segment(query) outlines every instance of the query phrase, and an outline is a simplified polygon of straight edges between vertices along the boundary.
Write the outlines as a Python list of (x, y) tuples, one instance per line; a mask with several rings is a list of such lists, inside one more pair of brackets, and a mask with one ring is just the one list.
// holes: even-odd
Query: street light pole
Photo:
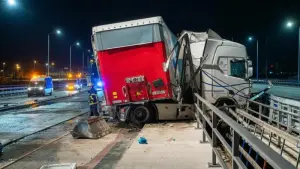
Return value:
[(258, 40), (257, 41), (257, 48), (256, 46), (257, 50), (257, 52), (256, 56), (257, 54), (256, 59), (257, 59), (256, 66), (256, 78), (258, 81), (258, 74), (259, 70), (257, 69), (259, 69), (258, 65), (259, 67), (259, 63), (258, 56), (259, 56), (258, 51), (259, 51)]
[[(47, 63), (49, 64), (50, 50), (50, 33), (48, 33), (48, 54)], [(47, 72), (47, 76), (49, 76), (49, 67), (48, 65)]]
[(300, 25), (298, 28), (298, 84), (300, 81)]
[[(57, 33), (55, 34), (60, 35), (61, 34), (61, 30), (58, 29), (54, 32), (52, 32), (48, 33), (48, 54), (47, 63), (50, 64), (49, 57), (50, 59), (50, 35), (53, 33)], [(48, 65), (47, 72), (48, 77), (49, 75), (49, 67)]]
[(3, 76), (4, 78), (4, 73), (5, 69), (4, 71), (5, 66), (5, 62), (3, 62)]
[(71, 64), (72, 50), (72, 45), (70, 45), (70, 63), (69, 68), (70, 72), (72, 72), (71, 69)]
[(82, 59), (82, 67), (84, 71), (84, 52), (83, 50)]
[(35, 68), (36, 60), (34, 60), (34, 70), (35, 72)]
[[(256, 78), (258, 81), (258, 71), (259, 73), (258, 69), (259, 71), (258, 65), (259, 67), (259, 62), (258, 58), (259, 54), (259, 49), (258, 42), (259, 44), (257, 37), (256, 40), (256, 60), (257, 58), (256, 65)], [(248, 41), (250, 41), (250, 42), (254, 39), (251, 35), (249, 38), (248, 36)]]
[[(71, 44), (70, 47), (70, 72), (72, 72), (71, 66), (72, 60), (72, 45), (73, 45), (75, 44)], [(76, 46), (80, 46), (80, 43), (78, 42), (75, 43)]]

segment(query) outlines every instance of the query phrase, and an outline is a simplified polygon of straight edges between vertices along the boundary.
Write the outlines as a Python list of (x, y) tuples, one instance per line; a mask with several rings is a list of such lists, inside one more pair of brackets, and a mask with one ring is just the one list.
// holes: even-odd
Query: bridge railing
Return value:
[[(27, 94), (27, 91), (28, 85), (0, 85), (0, 97), (15, 95)], [(63, 81), (54, 81), (53, 84), (54, 90), (57, 89), (61, 89), (65, 88), (66, 85), (69, 80), (64, 80), (66, 81), (61, 80)], [(85, 80), (83, 80), (82, 83), (83, 86), (85, 86), (87, 85), (87, 81)]]
[[(292, 133), (296, 133), (298, 136), (300, 133), (300, 114), (295, 113), (287, 110), (276, 108), (278, 107), (274, 107), (271, 105), (266, 105), (262, 103), (256, 101), (248, 100), (247, 107), (247, 112), (250, 113), (256, 117), (261, 120), (266, 121), (270, 124), (272, 124), (278, 128), (279, 129), (283, 129), (286, 131), (284, 132)], [(300, 110), (297, 111), (300, 112)]]
[(27, 93), (27, 86), (25, 87), (26, 86), (21, 86), (19, 87), (8, 87), (0, 88), (0, 97), (6, 96), (10, 95), (23, 94)]
[(299, 128), (300, 120), (300, 115), (293, 112), (281, 109), (254, 101), (248, 99), (246, 110), (240, 109), (236, 109), (236, 111), (231, 113), (239, 117), (238, 120), (241, 124), (255, 135), (265, 142), (268, 146), (274, 145), (273, 148), (277, 148), (277, 153), (290, 161), (298, 168), (300, 160), (300, 153), (299, 146), (300, 140), (299, 136), (300, 132)]
[[(265, 144), (227, 114), (222, 111), (197, 94), (195, 94), (197, 101), (195, 104), (196, 111), (195, 112), (196, 120), (197, 118), (198, 127), (202, 124), (203, 131), (203, 135), (202, 142), (206, 142), (206, 136), (210, 142), (212, 146), (213, 153), (212, 158), (212, 165), (217, 165), (216, 160), (217, 157), (219, 162), (223, 168), (228, 168), (228, 166), (232, 166), (229, 168), (236, 169), (241, 168), (245, 169), (247, 168), (243, 160), (242, 155), (246, 160), (250, 164), (257, 169), (265, 168), (269, 165), (276, 169), (291, 169), (295, 168), (292, 164), (277, 153), (272, 149)], [(263, 164), (257, 162), (256, 158), (249, 155), (245, 149), (241, 145), (242, 140), (247, 143), (252, 150), (256, 152), (258, 156), (264, 160)], [(225, 136), (224, 132), (220, 132), (220, 128), (216, 126), (221, 122), (227, 127), (224, 128), (230, 128), (230, 135)], [(230, 156), (231, 161), (223, 158), (222, 149), (226, 152), (225, 154)]]

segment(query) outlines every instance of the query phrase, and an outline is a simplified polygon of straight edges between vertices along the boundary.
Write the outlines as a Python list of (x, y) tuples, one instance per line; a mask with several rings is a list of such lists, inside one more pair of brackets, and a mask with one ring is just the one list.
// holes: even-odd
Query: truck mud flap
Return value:
[(110, 133), (111, 132), (110, 128), (103, 117), (97, 117), (93, 116), (95, 117), (91, 117), (87, 120), (83, 120), (78, 122), (75, 126), (72, 132), (71, 133), (73, 137), (73, 138), (77, 139), (82, 138), (95, 139), (100, 138)]

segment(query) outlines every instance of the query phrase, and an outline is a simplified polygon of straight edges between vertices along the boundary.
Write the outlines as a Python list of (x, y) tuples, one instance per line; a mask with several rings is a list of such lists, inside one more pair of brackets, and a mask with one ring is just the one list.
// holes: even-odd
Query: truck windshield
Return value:
[(231, 72), (231, 76), (242, 78), (245, 78), (246, 72), (245, 61), (243, 60), (231, 60), (230, 62)]
[(45, 82), (43, 81), (31, 81), (29, 84), (30, 87), (38, 87), (46, 85), (45, 84)]
[(96, 34), (95, 39), (97, 51), (101, 51), (103, 50), (121, 47), (137, 45), (150, 43), (157, 42), (161, 41), (160, 29), (160, 25), (158, 24), (148, 24), (150, 25), (145, 25), (133, 27), (118, 29), (108, 31), (98, 32)]

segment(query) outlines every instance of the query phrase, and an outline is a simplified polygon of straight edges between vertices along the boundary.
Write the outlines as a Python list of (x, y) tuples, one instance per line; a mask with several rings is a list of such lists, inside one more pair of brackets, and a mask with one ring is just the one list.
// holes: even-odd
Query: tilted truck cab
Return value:
[[(197, 33), (182, 32), (182, 36), (178, 40), (168, 28), (161, 17), (148, 18), (106, 25), (93, 27), (92, 43), (96, 62), (99, 73), (103, 81), (104, 94), (107, 105), (114, 107), (117, 112), (118, 117), (122, 120), (128, 120), (138, 123), (146, 123), (153, 119), (164, 120), (172, 120), (193, 118), (192, 105), (191, 99), (194, 92), (203, 92), (208, 100), (215, 103), (219, 98), (226, 98), (234, 100), (238, 103), (242, 103), (238, 96), (242, 95), (244, 100), (247, 96), (246, 89), (249, 89), (249, 83), (247, 80), (247, 74), (248, 65), (246, 50), (243, 45), (224, 40), (211, 31), (202, 33), (200, 39), (190, 36)], [(238, 85), (244, 84), (244, 86), (235, 87)], [(197, 70), (201, 67), (201, 71)], [(227, 82), (227, 86), (223, 85)]]
[[(252, 63), (249, 59), (244, 45), (223, 39), (217, 34), (211, 30), (206, 31), (208, 32), (199, 32), (183, 31), (179, 39), (178, 39), (180, 46), (177, 47), (177, 51), (178, 55), (168, 58), (166, 67), (170, 67), (170, 64), (176, 64), (178, 70), (176, 74), (176, 79), (186, 78), (184, 81), (189, 82), (194, 79), (196, 83), (194, 85), (195, 90), (207, 100), (212, 103), (217, 104), (221, 100), (226, 100), (230, 102), (234, 102), (236, 104), (242, 105), (246, 103), (246, 99), (249, 97), (250, 93), (251, 84), (249, 79), (252, 75)], [(186, 85), (178, 84), (176, 90), (179, 91), (187, 90), (188, 87), (191, 87), (191, 84)], [(192, 72), (189, 63), (189, 57), (193, 66)], [(180, 101), (183, 97), (179, 97), (178, 101)], [(183, 92), (177, 93), (182, 96)], [(191, 98), (193, 96), (187, 96)]]

